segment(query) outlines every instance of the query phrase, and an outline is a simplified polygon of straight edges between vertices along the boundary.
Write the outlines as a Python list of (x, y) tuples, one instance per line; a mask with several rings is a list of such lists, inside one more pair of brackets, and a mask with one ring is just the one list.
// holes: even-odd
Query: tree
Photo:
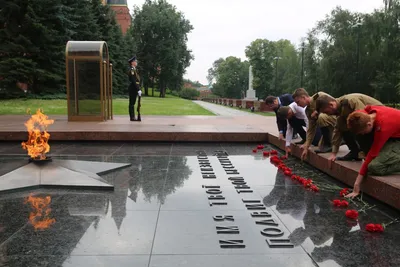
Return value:
[(4, 88), (8, 88), (9, 93), (12, 94), (16, 91), (15, 82), (28, 83), (33, 93), (60, 92), (65, 92), (65, 87), (63, 83), (65, 69), (63, 59), (63, 51), (70, 32), (66, 30), (71, 24), (67, 16), (67, 12), (63, 7), (61, 0), (39, 0), (35, 1), (29, 0), (26, 1), (16, 0), (6, 1), (1, 9), (0, 24), (0, 37), (2, 41), (0, 45), (0, 77), (3, 77), (1, 84)]
[(193, 57), (190, 50), (187, 47), (187, 35), (194, 28), (181, 12), (177, 11), (175, 7), (164, 0), (160, 0), (154, 1), (150, 0), (146, 0), (141, 9), (135, 6), (132, 34), (137, 51), (137, 55), (141, 62), (139, 67), (144, 84), (145, 94), (148, 95), (148, 89), (150, 84), (157, 77), (160, 93), (160, 97), (165, 97), (166, 88), (169, 87), (173, 90), (177, 90), (181, 88), (183, 81), (183, 76)]
[(277, 48), (274, 42), (264, 39), (257, 39), (247, 46), (245, 52), (248, 59), (253, 68), (253, 73), (254, 77), (253, 82), (253, 87), (256, 91), (256, 95), (261, 98), (264, 98), (267, 94), (267, 92), (270, 92), (272, 87), (272, 81), (275, 75), (273, 63), (274, 61), (274, 57), (278, 56), (277, 52)]
[(215, 70), (216, 83), (213, 86), (213, 94), (229, 98), (242, 98), (243, 94), (248, 88), (248, 81), (249, 61), (242, 62), (240, 58), (233, 57), (229, 57), (224, 60), (219, 59), (214, 62), (214, 66), (218, 66)]

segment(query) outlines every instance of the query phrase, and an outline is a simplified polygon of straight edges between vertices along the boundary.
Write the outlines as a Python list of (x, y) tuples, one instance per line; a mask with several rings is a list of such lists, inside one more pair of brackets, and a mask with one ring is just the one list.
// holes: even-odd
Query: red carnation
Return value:
[(380, 224), (367, 224), (365, 228), (367, 230), (365, 231), (374, 232), (378, 232), (380, 233), (384, 231), (384, 227)]
[(311, 190), (315, 192), (319, 192), (319, 189), (316, 185), (312, 185), (310, 188)]
[(253, 153), (257, 153), (257, 149), (253, 149), (252, 151)]
[(303, 183), (304, 187), (310, 187), (312, 184), (312, 180), (310, 179), (304, 179), (302, 183)]
[(348, 207), (349, 203), (345, 200), (333, 200), (333, 203), (335, 207)]
[(259, 145), (258, 144), (257, 149), (261, 149), (259, 150), (264, 149), (264, 146), (263, 145)]
[(263, 151), (263, 156), (269, 156), (270, 153), (267, 151)]
[(271, 150), (270, 153), (272, 155), (276, 155), (279, 153), (275, 150)]
[(359, 214), (358, 213), (356, 210), (347, 210), (345, 214), (346, 216), (347, 217), (351, 219), (355, 219), (353, 220), (357, 219)]
[(287, 170), (284, 171), (284, 174), (287, 176), (291, 176), (292, 174), (292, 172), (291, 171), (287, 169)]
[(291, 175), (291, 178), (292, 180), (296, 180), (297, 175), (296, 177), (296, 175)]
[(333, 205), (336, 207), (340, 207), (341, 205), (341, 200), (335, 199), (337, 200), (333, 200)]
[(380, 224), (375, 224), (375, 232), (383, 232), (384, 231), (384, 227)]
[(367, 224), (365, 228), (366, 228), (367, 231), (371, 232), (375, 232), (375, 225), (373, 224)]
[(347, 188), (345, 188), (340, 191), (340, 196), (342, 196), (342, 197), (348, 194), (349, 189)]

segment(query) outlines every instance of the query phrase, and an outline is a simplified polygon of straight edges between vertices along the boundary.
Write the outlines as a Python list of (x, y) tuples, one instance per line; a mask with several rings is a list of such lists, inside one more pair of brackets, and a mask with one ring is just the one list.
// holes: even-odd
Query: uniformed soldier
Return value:
[[(337, 115), (337, 121), (333, 132), (332, 141), (332, 154), (329, 159), (331, 162), (336, 160), (336, 159), (345, 161), (360, 160), (359, 155), (361, 151), (367, 154), (373, 142), (373, 135), (355, 135), (348, 130), (347, 121), (348, 116), (353, 112), (357, 110), (363, 109), (368, 105), (372, 105), (379, 106), (383, 104), (381, 102), (369, 96), (363, 94), (355, 93), (351, 94), (345, 95), (336, 99), (329, 95), (319, 97), (316, 102), (316, 107), (318, 112), (330, 115)], [(349, 148), (350, 152), (344, 156), (336, 158), (337, 153), (341, 144), (342, 138)]]
[(135, 111), (134, 107), (136, 102), (136, 98), (138, 97), (138, 94), (141, 94), (140, 87), (140, 77), (137, 71), (137, 61), (136, 57), (133, 57), (127, 61), (130, 63), (130, 68), (128, 72), (129, 81), (130, 83), (128, 88), (129, 96), (129, 109), (130, 121), (137, 121), (135, 117)]
[(306, 107), (306, 114), (309, 121), (309, 125), (308, 125), (306, 141), (303, 146), (303, 152), (301, 158), (304, 160), (307, 156), (309, 147), (312, 143), (316, 133), (318, 127), (320, 127), (322, 135), (322, 138), (320, 142), (320, 148), (314, 152), (319, 153), (326, 153), (331, 152), (331, 134), (333, 130), (336, 123), (336, 116), (324, 114), (319, 114), (316, 110), (316, 101), (321, 95), (328, 95), (323, 92), (319, 92), (310, 97), (306, 90), (303, 88), (297, 88), (293, 94), (293, 98), (297, 105), (301, 107)]

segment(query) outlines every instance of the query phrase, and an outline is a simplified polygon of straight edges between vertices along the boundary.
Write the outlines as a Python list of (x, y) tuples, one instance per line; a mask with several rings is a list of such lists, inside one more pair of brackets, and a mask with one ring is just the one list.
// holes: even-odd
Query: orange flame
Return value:
[(50, 196), (42, 197), (34, 197), (31, 195), (26, 199), (25, 203), (30, 203), (35, 210), (35, 211), (30, 213), (29, 220), (30, 222), (33, 226), (35, 230), (41, 229), (39, 230), (41, 230), (45, 229), (49, 227), (57, 221), (53, 218), (49, 218), (51, 210), (48, 206), (51, 202), (51, 198)]
[(43, 160), (46, 159), (46, 153), (50, 152), (50, 147), (48, 142), (50, 135), (47, 131), (47, 126), (53, 124), (55, 120), (49, 120), (47, 115), (43, 114), (39, 108), (36, 113), (36, 114), (32, 115), (30, 119), (25, 123), (28, 133), (28, 141), (22, 143), (22, 148), (28, 151), (28, 155), (32, 157), (31, 158)]

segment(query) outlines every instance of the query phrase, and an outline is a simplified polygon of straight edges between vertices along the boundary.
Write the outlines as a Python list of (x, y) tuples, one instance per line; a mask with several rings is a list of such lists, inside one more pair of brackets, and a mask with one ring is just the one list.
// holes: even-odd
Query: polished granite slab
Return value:
[[(51, 144), (51, 156), (55, 159), (120, 163), (131, 163), (129, 167), (99, 175), (106, 181), (115, 186), (113, 191), (43, 189), (0, 194), (0, 266), (150, 266), (154, 267), (247, 266), (307, 267), (311, 266), (340, 267), (372, 266), (377, 267), (400, 266), (400, 225), (389, 226), (382, 234), (369, 233), (364, 230), (367, 223), (384, 223), (400, 216), (397, 211), (367, 198), (363, 199), (376, 207), (361, 214), (358, 221), (347, 220), (344, 214), (345, 210), (332, 207), (331, 200), (338, 197), (338, 192), (310, 192), (282, 175), (267, 159), (251, 151), (255, 144), (145, 143), (59, 143)], [(25, 152), (15, 143), (0, 143), (0, 175), (4, 175), (26, 164)], [(312, 179), (318, 183), (343, 186), (324, 174), (294, 159), (290, 159), (285, 163), (299, 174)], [(216, 152), (225, 154), (239, 174), (227, 174), (216, 156)], [(243, 177), (252, 192), (239, 192), (241, 181), (237, 180), (236, 185), (228, 177)], [(353, 203), (349, 208), (356, 208)]]

